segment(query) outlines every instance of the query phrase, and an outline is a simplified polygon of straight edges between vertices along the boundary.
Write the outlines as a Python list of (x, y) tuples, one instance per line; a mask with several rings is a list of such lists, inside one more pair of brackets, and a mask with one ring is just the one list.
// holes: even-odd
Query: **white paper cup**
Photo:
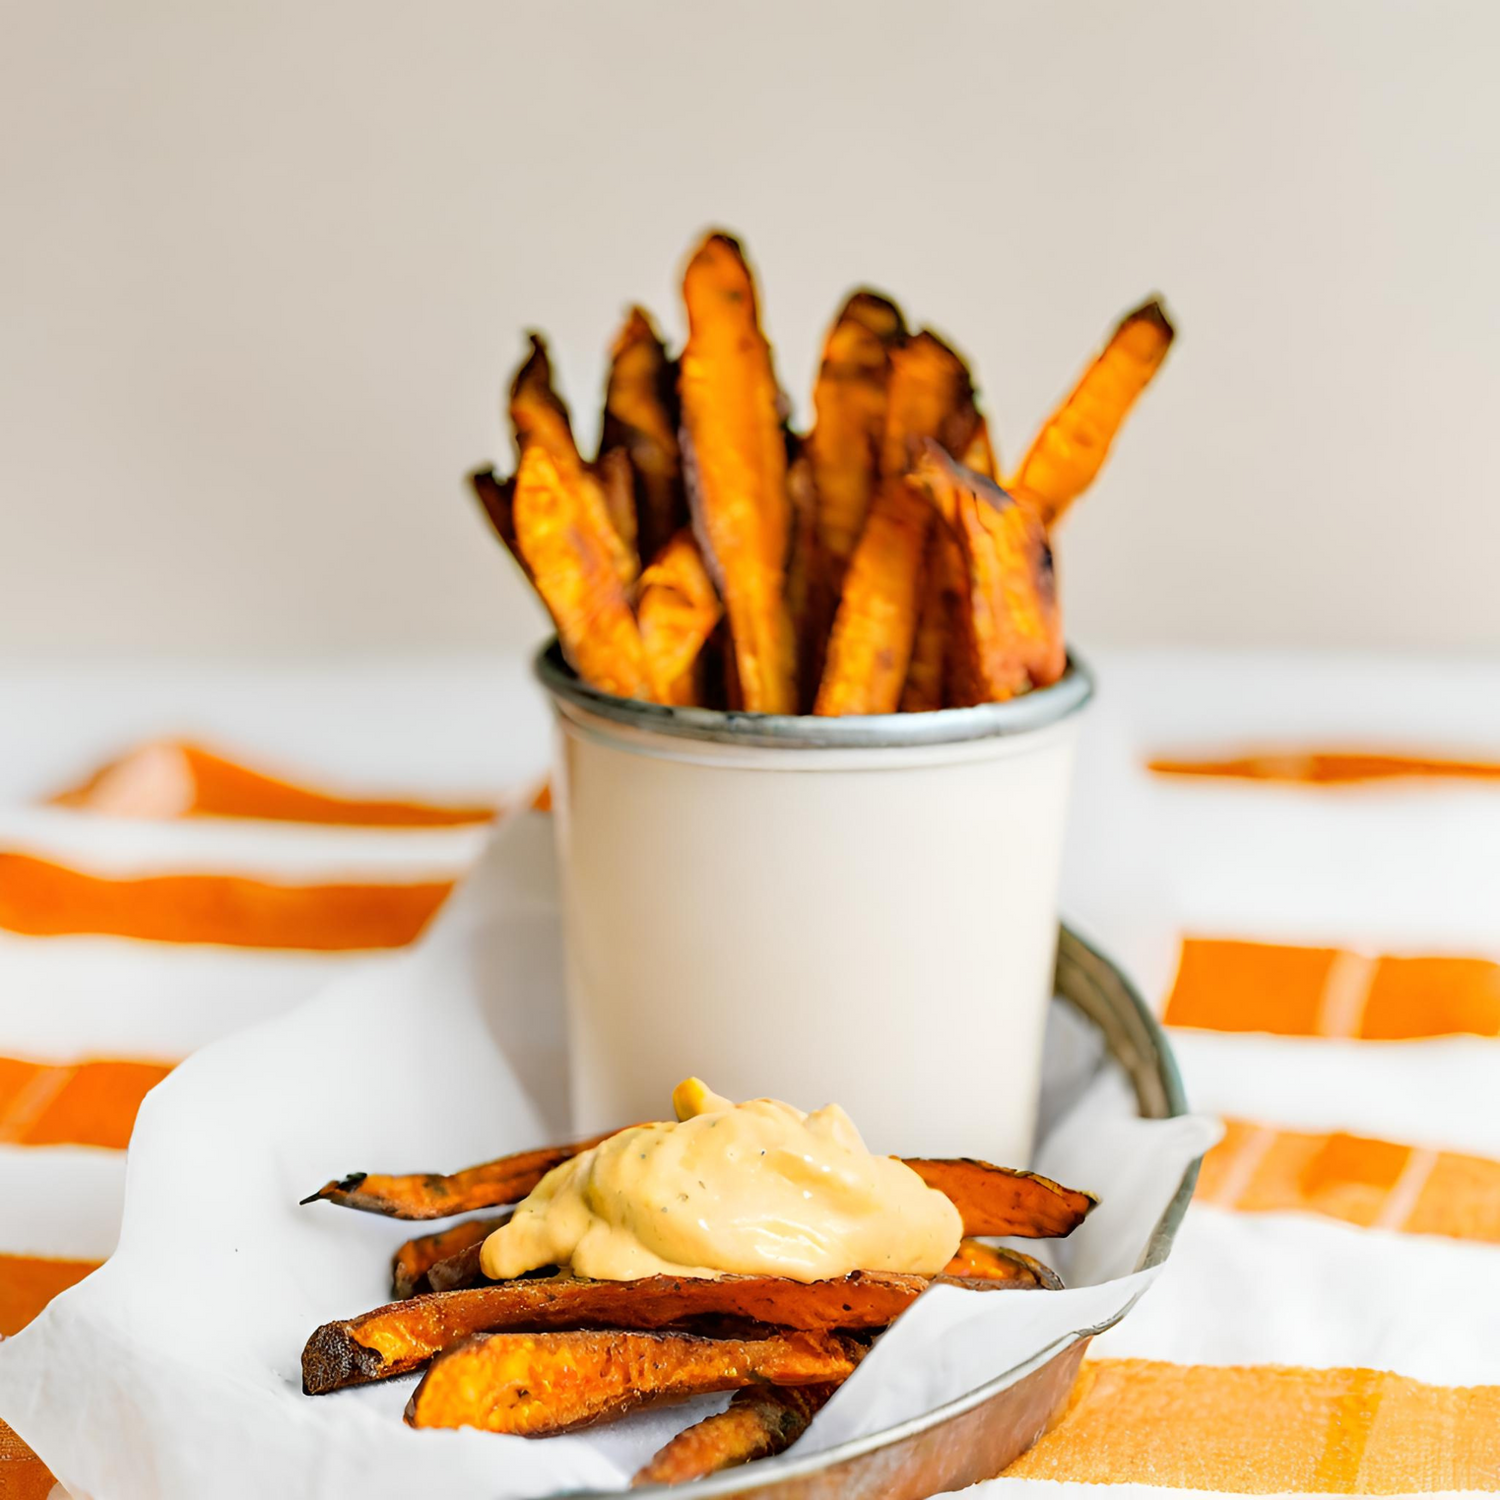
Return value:
[(674, 1084), (695, 1073), (728, 1097), (776, 1096), (808, 1109), (833, 1100), (847, 1108), (873, 1150), (912, 1155), (980, 1155), (1011, 1164), (1029, 1160), (1057, 934), (1057, 895), (1078, 714), (1093, 690), (1088, 672), (1074, 660), (1058, 685), (1000, 704), (922, 714), (826, 719), (665, 708), (599, 693), (578, 681), (553, 646), (538, 656), (537, 675), (552, 696), (560, 732), (554, 798), (565, 933), (573, 1119), (580, 1134), (662, 1116)]

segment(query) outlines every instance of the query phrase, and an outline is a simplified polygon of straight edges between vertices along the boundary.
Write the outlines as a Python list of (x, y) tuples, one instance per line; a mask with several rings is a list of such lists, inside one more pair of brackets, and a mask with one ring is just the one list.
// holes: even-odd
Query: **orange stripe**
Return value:
[(1387, 958), (1381, 960), (1372, 983), (1360, 1035), (1369, 1039), (1402, 1039), (1448, 1034), (1500, 1035), (1500, 965), (1481, 959), (1441, 957)]
[(1345, 785), (1397, 779), (1455, 779), (1489, 781), (1500, 780), (1500, 764), (1375, 753), (1284, 750), (1204, 760), (1159, 758), (1148, 761), (1148, 769), (1158, 775), (1264, 781), (1308, 785)]
[(1234, 1032), (1252, 1031), (1295, 1036), (1341, 1035), (1373, 1040), (1407, 1039), (1461, 1034), (1500, 1037), (1500, 965), (1489, 960), (1460, 957), (1382, 957), (1373, 966), (1364, 996), (1331, 996), (1329, 988), (1351, 957), (1334, 949), (1190, 938), (1183, 941), (1177, 975), (1163, 1015), (1168, 1025)]
[(1198, 1190), (1202, 1202), (1245, 1212), (1297, 1211), (1314, 1213), (1354, 1224), (1500, 1244), (1500, 1161), (1450, 1152), (1436, 1152), (1341, 1133), (1323, 1134), (1276, 1131), (1238, 1121), (1228, 1121), (1224, 1139), (1204, 1158)]
[(97, 771), (83, 783), (53, 797), (54, 804), (121, 815), (150, 818), (222, 817), (332, 825), (432, 827), (489, 822), (496, 809), (479, 805), (446, 805), (407, 800), (357, 799), (302, 786), (231, 761), (192, 744), (168, 742), (146, 745)]
[(68, 1144), (123, 1149), (128, 1143), (138, 1109), (145, 1094), (170, 1072), (171, 1064), (116, 1060), (98, 1060), (66, 1065), (47, 1065), (0, 1057), (0, 1142), (31, 1145)]
[(55, 1483), (53, 1476), (32, 1452), (4, 1422), (0, 1420), (0, 1500), (46, 1500)]
[(101, 1262), (19, 1256), (0, 1254), (0, 1337), (8, 1337), (18, 1332), (40, 1313), (51, 1299), (96, 1269)]
[(1232, 1031), (1266, 1031), (1290, 1035), (1316, 1035), (1321, 995), (1338, 950), (1292, 947), (1246, 942), (1189, 939), (1183, 942), (1176, 979), (1163, 1018), (1170, 1025)]
[(328, 951), (387, 948), (407, 945), (417, 937), (451, 890), (449, 882), (403, 885), (337, 884), (306, 886), (279, 885), (241, 877), (201, 874), (112, 879), (77, 871), (20, 853), (0, 853), (0, 928), (27, 935), (99, 934), (167, 942)]
[(1066, 1416), (1005, 1474), (1009, 1477), (1103, 1484), (1130, 1483), (1231, 1493), (1395, 1494), (1457, 1489), (1500, 1491), (1500, 1386), (1441, 1389), (1382, 1372), (1354, 1369), (1183, 1366), (1142, 1360), (1105, 1360), (1086, 1364)]

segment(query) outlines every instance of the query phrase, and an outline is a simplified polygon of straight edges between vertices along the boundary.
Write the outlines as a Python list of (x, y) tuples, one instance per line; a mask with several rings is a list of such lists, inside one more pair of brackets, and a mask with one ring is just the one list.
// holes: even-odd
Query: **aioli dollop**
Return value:
[(771, 1274), (809, 1282), (861, 1269), (937, 1274), (955, 1254), (963, 1229), (958, 1209), (897, 1158), (871, 1156), (850, 1118), (835, 1104), (807, 1114), (781, 1101), (761, 1099), (735, 1104), (690, 1078), (673, 1093), (678, 1121), (632, 1126), (553, 1169), (483, 1245), (480, 1262), (486, 1276), (503, 1280), (553, 1263), (593, 1279), (624, 1280), (658, 1274), (710, 1277), (727, 1273)]

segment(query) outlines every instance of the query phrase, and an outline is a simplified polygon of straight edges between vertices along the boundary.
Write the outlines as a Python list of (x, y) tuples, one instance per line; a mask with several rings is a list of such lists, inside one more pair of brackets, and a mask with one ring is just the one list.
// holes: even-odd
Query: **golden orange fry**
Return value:
[(608, 1137), (601, 1135), (586, 1140), (517, 1152), (449, 1174), (426, 1172), (395, 1175), (360, 1172), (330, 1182), (301, 1201), (304, 1205), (323, 1200), (344, 1207), (406, 1220), (423, 1220), (445, 1217), (482, 1208), (509, 1205), (523, 1200), (550, 1170)]
[(891, 352), (892, 374), (889, 389), (887, 420), (881, 446), (881, 476), (891, 478), (907, 474), (924, 440), (934, 440), (951, 453), (965, 453), (974, 441), (981, 419), (975, 407), (972, 377), (962, 358), (934, 333), (925, 329)]
[(738, 244), (725, 234), (710, 234), (688, 262), (683, 288), (691, 333), (681, 359), (680, 386), (683, 424), (691, 445), (685, 456), (696, 525), (725, 601), (734, 642), (739, 683), (746, 710), (773, 713), (795, 712), (795, 649), (784, 592), (790, 515), (786, 478), (786, 452), (769, 346), (760, 330), (753, 279)]
[[(568, 411), (554, 387), (545, 343), (538, 334), (529, 334), (531, 350), (513, 379), (508, 406), (519, 460), (531, 447), (545, 451), (566, 489), (578, 497), (579, 506), (610, 518), (610, 506), (601, 481), (584, 465), (574, 441)], [(597, 539), (606, 546), (615, 572), (628, 587), (640, 569), (633, 545), (611, 524)], [(532, 568), (533, 576), (539, 585), (543, 581)]]
[(725, 1410), (680, 1431), (632, 1478), (632, 1487), (683, 1483), (785, 1451), (804, 1433), (812, 1418), (839, 1387), (836, 1383), (789, 1387), (748, 1387), (738, 1392)]
[[(648, 1330), (680, 1326), (690, 1319), (731, 1319), (807, 1331), (864, 1330), (887, 1327), (934, 1281), (931, 1277), (859, 1270), (846, 1276), (813, 1282), (749, 1275), (706, 1277), (656, 1276), (630, 1281), (594, 1281), (561, 1275), (493, 1282), (481, 1277), (471, 1285), (434, 1291), (319, 1326), (303, 1350), (303, 1384), (310, 1395), (405, 1374), (471, 1334), (504, 1330), (616, 1327)], [(984, 1292), (1026, 1288), (1024, 1278), (939, 1277), (941, 1283)], [(463, 1253), (435, 1266), (432, 1273), (469, 1255)]]
[(972, 438), (962, 454), (956, 455), (963, 466), (992, 481), (998, 481), (998, 462), (987, 421), (983, 416), (979, 416)]
[(778, 1333), (759, 1338), (713, 1339), (685, 1333), (575, 1331), (556, 1333), (504, 1333), (481, 1335), (445, 1352), (432, 1363), (407, 1405), (406, 1419), (412, 1427), (474, 1427), (491, 1432), (530, 1436), (549, 1435), (616, 1418), (644, 1405), (761, 1384), (802, 1385), (841, 1381), (851, 1373), (863, 1349), (835, 1334)]
[(817, 715), (836, 716), (888, 713), (898, 709), (911, 658), (922, 585), (921, 569), (932, 517), (921, 499), (900, 479), (884, 483), (867, 520), (862, 538), (845, 577), (842, 597), (814, 710)]
[(890, 349), (905, 339), (904, 319), (895, 304), (873, 292), (858, 291), (848, 299), (827, 336), (813, 396), (815, 423), (806, 444), (818, 501), (818, 542), (835, 592), (853, 553), (878, 484), (880, 456), (886, 425), (887, 395), (891, 371)]
[(429, 1274), (435, 1267), (469, 1249), (478, 1249), (489, 1234), (506, 1222), (508, 1215), (463, 1221), (444, 1230), (416, 1237), (403, 1243), (394, 1254), (392, 1264), (392, 1292), (397, 1299), (409, 1298), (419, 1293), (435, 1289), (428, 1280)]
[(929, 528), (914, 644), (900, 702), (901, 712), (927, 712), (950, 706), (949, 667), (953, 639), (958, 629), (959, 585), (963, 568), (954, 539), (944, 526)]
[[(963, 558), (956, 539), (947, 527), (935, 526), (930, 533), (915, 644), (900, 707), (902, 712), (919, 712), (980, 702), (961, 617), (965, 584)], [(962, 460), (965, 466), (992, 480), (996, 475), (996, 461), (986, 421), (981, 415)]]
[(630, 460), (641, 557), (654, 558), (688, 520), (678, 439), (677, 371), (648, 315), (638, 306), (631, 308), (612, 348), (600, 445), (601, 467), (610, 452), (623, 451)]
[(926, 1184), (947, 1196), (961, 1212), (965, 1236), (1065, 1237), (1077, 1227), (1098, 1202), (1091, 1193), (1067, 1188), (1038, 1174), (966, 1158), (940, 1159), (904, 1158), (905, 1162)]
[(960, 545), (967, 577), (963, 625), (983, 701), (1004, 701), (1032, 685), (1041, 687), (1056, 681), (1066, 668), (1066, 652), (1058, 609), (1051, 553), (1044, 529), (1033, 511), (975, 473), (957, 465), (935, 445), (929, 445), (914, 474), (927, 490)]
[[(915, 646), (932, 519), (930, 509), (905, 477), (918, 443), (934, 438), (957, 451), (967, 451), (979, 426), (969, 372), (960, 357), (932, 333), (924, 330), (890, 354), (892, 370), (880, 460), (882, 482), (845, 577), (813, 712), (824, 715), (895, 713), (900, 706)], [(935, 620), (922, 664), (925, 669), (936, 652), (942, 628)], [(941, 689), (930, 680), (914, 689), (914, 702), (930, 693), (941, 706)]]
[(679, 530), (642, 575), (637, 608), (640, 633), (656, 702), (687, 707), (700, 702), (696, 668), (700, 653), (722, 614), (722, 607), (690, 529)]
[(554, 620), (565, 655), (582, 678), (599, 690), (623, 697), (649, 698), (651, 694), (640, 633), (616, 565), (614, 547), (619, 537), (610, 523), (598, 485), (580, 471), (565, 479), (541, 444), (530, 444), (523, 453), (516, 483), (514, 512), (519, 546), (538, 590)]
[[(916, 622), (916, 641), (901, 700), (901, 713), (910, 715), (936, 708), (962, 708), (983, 700), (962, 620), (965, 576), (959, 542), (947, 526), (934, 526), (927, 542), (927, 564), (922, 585), (922, 601)], [(981, 416), (962, 463), (987, 478), (995, 478), (996, 464), (989, 423)]]
[(1154, 297), (1123, 319), (1104, 348), (1069, 395), (1042, 426), (1007, 488), (1036, 497), (1044, 525), (1050, 527), (1094, 480), (1126, 415), (1163, 363), (1175, 333), (1161, 302)]

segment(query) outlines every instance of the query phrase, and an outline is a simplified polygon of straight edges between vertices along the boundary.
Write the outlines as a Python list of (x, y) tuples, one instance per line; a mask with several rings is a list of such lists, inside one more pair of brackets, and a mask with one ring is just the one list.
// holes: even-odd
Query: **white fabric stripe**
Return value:
[(1384, 653), (1300, 649), (1228, 651), (1212, 648), (1090, 649), (1089, 660), (1110, 685), (1110, 696), (1125, 707), (1142, 745), (1154, 753), (1184, 751), (1200, 758), (1257, 749), (1381, 750), (1462, 759), (1495, 760), (1500, 746), (1500, 662), (1428, 652), (1395, 659)]
[(1439, 1153), (1425, 1148), (1414, 1148), (1410, 1153), (1397, 1180), (1392, 1186), (1372, 1227), (1399, 1232), (1404, 1228), (1438, 1161)]
[(1500, 1161), (1500, 1042), (1473, 1037), (1413, 1042), (1332, 1041), (1172, 1030), (1171, 1039), (1193, 1108), (1235, 1119), (1318, 1133), (1339, 1131), (1412, 1145), (1457, 1151)]
[(1378, 966), (1378, 959), (1346, 950), (1339, 952), (1331, 963), (1318, 1006), (1317, 1033), (1321, 1038), (1346, 1039), (1358, 1036), (1365, 1008)]
[(191, 739), (274, 775), (353, 796), (413, 796), (446, 801), (477, 801), (543, 772), (547, 761), (550, 720), (544, 696), (531, 677), (529, 648), (417, 654), (356, 652), (299, 660), (152, 660), (102, 657), (0, 662), (0, 796), (15, 803), (57, 791), (148, 740), (172, 737)]
[(1118, 1327), (1096, 1340), (1091, 1352), (1099, 1357), (1136, 1357), (1192, 1364), (1277, 1364), (1373, 1368), (1440, 1385), (1500, 1384), (1500, 1342), (1482, 1335), (1500, 1324), (1500, 1247), (1433, 1236), (1378, 1233), (1311, 1214), (1235, 1213), (1196, 1204), (1189, 1210), (1164, 1277)]
[(1179, 928), (1193, 933), (1338, 947), (1376, 953), (1457, 953), (1500, 959), (1494, 915), (1500, 908), (1500, 863), (1485, 854), (1500, 847), (1500, 786), (1453, 790), (1441, 786), (1400, 797), (1353, 799), (1309, 791), (1267, 803), (1264, 787), (1196, 782), (1190, 792), (1163, 791), (1160, 780), (1155, 790), (1153, 828), (1170, 866), (1169, 908)]
[(320, 988), (330, 977), (357, 965), (384, 962), (387, 953), (300, 953), (159, 944), (90, 936), (35, 939), (0, 933), (0, 1054), (56, 1061), (99, 1055), (176, 1060), (217, 1037), (280, 1013)]
[(102, 816), (72, 810), (41, 807), (0, 808), (0, 851), (25, 854), (116, 880), (160, 874), (239, 875), (293, 885), (341, 880), (393, 884), (450, 879), (467, 869), (483, 846), (488, 825), (430, 829), (367, 829), (229, 819), (193, 819), (159, 822)]
[(126, 1165), (125, 1152), (74, 1146), (27, 1147), (0, 1144), (0, 1253), (101, 1261), (114, 1251), (123, 1202)]

